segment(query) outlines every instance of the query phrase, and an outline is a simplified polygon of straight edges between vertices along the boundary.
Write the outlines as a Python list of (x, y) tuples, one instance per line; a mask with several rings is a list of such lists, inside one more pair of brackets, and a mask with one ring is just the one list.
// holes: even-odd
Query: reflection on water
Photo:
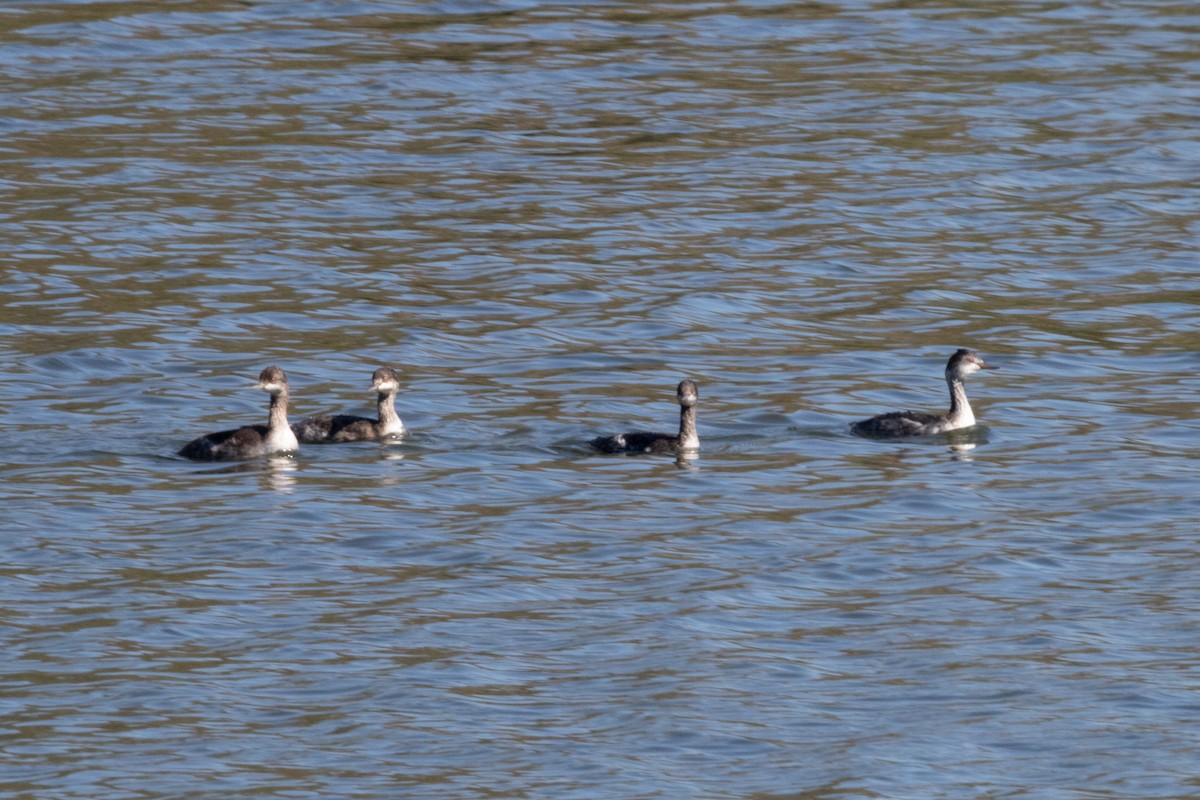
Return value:
[(973, 443), (967, 443), (963, 444), (953, 444), (949, 445), (949, 450), (953, 453), (955, 458), (962, 461), (969, 461), (973, 460), (971, 456), (971, 451), (975, 449), (977, 445)]
[[(838, 4), (218, 3), (13, 3), (0, 18), (5, 175), (0, 286), (0, 529), (5, 537), (2, 784), (20, 796), (252, 795), (506, 797), (1056, 796), (1183, 797), (1194, 793), (1195, 534), (1197, 158), (1188, 101), (1196, 84), (1195, 12), (1177, 3)], [(171, 456), (198, 430), (262, 419), (243, 377), (275, 361), (289, 373), (293, 419), (331, 410), (370, 414), (361, 376), (382, 362), (401, 368), (402, 441), (307, 447), (295, 455), (213, 469)], [(997, 354), (1005, 370), (971, 387), (980, 427), (919, 440), (867, 442), (847, 429), (874, 409), (939, 407), (945, 398), (930, 369), (959, 345)], [(602, 458), (586, 446), (598, 432), (662, 425), (662, 390), (684, 373), (704, 386), (701, 457)]]
[(297, 470), (295, 462), (288, 454), (275, 454), (264, 459), (267, 468), (262, 471), (264, 487), (277, 492), (290, 492), (296, 484), (296, 477), (293, 473)]

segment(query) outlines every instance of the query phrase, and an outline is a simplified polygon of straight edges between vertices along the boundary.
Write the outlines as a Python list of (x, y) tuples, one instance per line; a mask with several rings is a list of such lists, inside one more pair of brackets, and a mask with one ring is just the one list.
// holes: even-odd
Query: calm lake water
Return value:
[[(943, 798), (1200, 798), (1200, 555), (1196, 472), (1200, 450), (1200, 5), (1180, 2), (507, 2), (15, 2), (0, 8), (0, 431), (0, 794), (14, 798)], [(307, 447), (294, 457), (217, 467), (173, 455), (191, 437), (267, 417), (253, 378), (271, 363), (289, 372), (295, 418), (323, 411), (370, 413), (369, 374), (382, 363), (402, 372), (399, 412), (412, 433), (400, 443)], [(944, 360), (958, 346), (975, 347), (1000, 368), (968, 383), (981, 426), (956, 437), (883, 444), (851, 436), (848, 423), (889, 409), (945, 409)], [(674, 385), (686, 375), (700, 383), (701, 454), (693, 459), (596, 456), (584, 444), (594, 435), (675, 425)]]

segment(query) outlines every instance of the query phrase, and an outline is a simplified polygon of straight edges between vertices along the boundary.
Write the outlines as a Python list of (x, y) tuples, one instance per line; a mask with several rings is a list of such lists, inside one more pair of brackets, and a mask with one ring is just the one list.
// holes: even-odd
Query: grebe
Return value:
[(698, 389), (696, 383), (690, 380), (683, 380), (677, 386), (677, 400), (680, 406), (680, 425), (678, 435), (640, 431), (593, 439), (590, 443), (592, 447), (606, 453), (664, 453), (681, 451), (698, 450), (700, 446), (696, 425), (696, 405), (698, 397)]
[(254, 425), (213, 433), (197, 438), (183, 447), (177, 454), (193, 460), (215, 461), (249, 459), (269, 454), (298, 450), (298, 442), (287, 421), (288, 385), (285, 373), (278, 366), (272, 366), (261, 371), (257, 387), (271, 394), (268, 426)]
[(373, 440), (403, 434), (405, 428), (395, 409), (394, 402), (399, 386), (398, 374), (390, 367), (382, 367), (373, 372), (371, 389), (377, 393), (377, 420), (351, 415), (319, 415), (308, 418), (293, 425), (292, 429), (299, 441), (306, 444), (334, 443)]
[(981, 369), (993, 368), (982, 360), (976, 351), (960, 348), (951, 356), (945, 369), (945, 377), (950, 390), (951, 404), (947, 414), (936, 414), (910, 411), (886, 413), (852, 424), (851, 430), (858, 435), (873, 438), (892, 438), (935, 434), (973, 426), (976, 421), (965, 391), (963, 380)]

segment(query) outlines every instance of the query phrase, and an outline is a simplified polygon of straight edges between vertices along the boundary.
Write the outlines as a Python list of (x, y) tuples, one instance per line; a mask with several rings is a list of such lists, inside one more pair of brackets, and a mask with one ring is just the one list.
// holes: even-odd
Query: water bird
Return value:
[(605, 453), (669, 453), (698, 450), (700, 446), (696, 425), (696, 406), (698, 398), (698, 388), (696, 383), (686, 378), (677, 385), (677, 398), (680, 408), (680, 422), (678, 435), (640, 431), (595, 438), (589, 444), (594, 448)]
[(193, 460), (208, 461), (242, 460), (255, 458), (270, 454), (297, 450), (299, 444), (287, 420), (288, 384), (284, 371), (275, 365), (261, 371), (256, 387), (270, 394), (269, 418), (267, 426), (253, 425), (209, 434), (193, 440), (178, 451), (179, 455)]
[(399, 387), (399, 377), (391, 367), (380, 367), (373, 372), (371, 390), (377, 393), (377, 419), (344, 414), (335, 415), (325, 414), (312, 416), (292, 425), (292, 429), (299, 441), (305, 444), (317, 444), (375, 440), (387, 437), (398, 436), (404, 433), (405, 428), (395, 409), (394, 401)]
[(894, 438), (935, 434), (976, 425), (976, 419), (969, 403), (965, 389), (964, 379), (982, 369), (992, 368), (974, 350), (959, 348), (949, 359), (945, 369), (945, 378), (949, 388), (951, 402), (949, 411), (943, 415), (912, 411), (890, 412), (851, 424), (851, 430), (858, 435), (871, 438)]

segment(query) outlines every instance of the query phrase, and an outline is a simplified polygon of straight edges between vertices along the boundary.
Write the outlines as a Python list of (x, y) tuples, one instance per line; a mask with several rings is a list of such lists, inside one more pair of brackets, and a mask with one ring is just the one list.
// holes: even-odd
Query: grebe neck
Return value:
[(286, 392), (271, 395), (267, 439), (268, 452), (280, 452), (297, 450), (300, 444), (288, 422), (287, 414), (288, 400)]
[(680, 415), (679, 448), (693, 450), (698, 449), (700, 444), (696, 425), (696, 408), (694, 404), (689, 406), (681, 406)]
[(975, 424), (975, 417), (967, 396), (963, 379), (947, 375), (947, 383), (950, 391), (951, 403), (947, 421), (956, 428), (971, 426)]
[(287, 415), (288, 403), (288, 398), (286, 394), (272, 394), (270, 402), (269, 421), (268, 428), (276, 428), (281, 426), (288, 427)]
[(377, 397), (377, 416), (381, 430), (381, 435), (394, 435), (402, 433), (404, 429), (403, 424), (395, 409), (394, 401), (395, 397), (395, 392), (380, 392)]

